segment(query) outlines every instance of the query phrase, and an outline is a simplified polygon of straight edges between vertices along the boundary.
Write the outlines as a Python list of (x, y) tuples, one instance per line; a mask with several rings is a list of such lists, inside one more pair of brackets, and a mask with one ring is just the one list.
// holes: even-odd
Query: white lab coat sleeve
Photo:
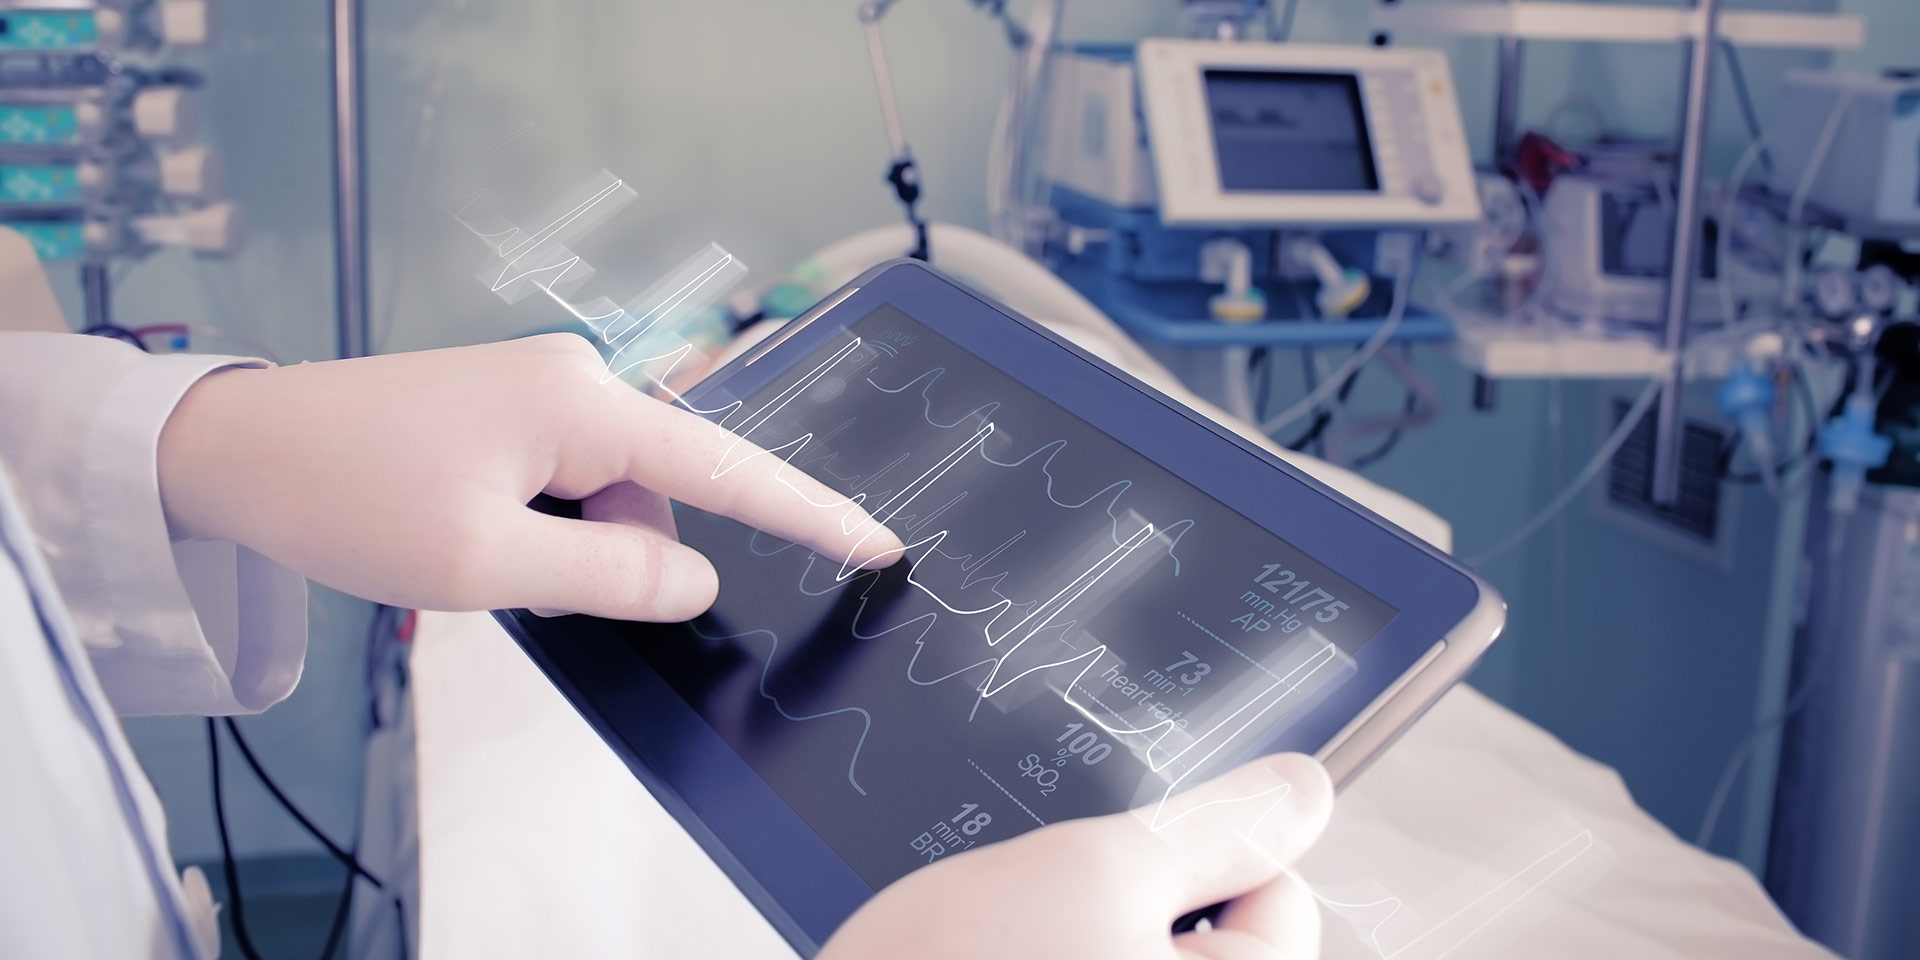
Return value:
[(171, 540), (159, 497), (156, 450), (162, 428), (181, 397), (199, 378), (225, 367), (266, 365), (246, 358), (188, 355), (149, 356), (125, 343), (75, 334), (0, 331), (0, 459), (10, 468), (56, 582), (66, 599), (80, 638), (113, 706), (122, 715), (185, 713), (215, 715), (258, 712), (286, 697), (299, 679), (306, 648), (305, 582), (299, 575), (243, 547), (224, 543)]

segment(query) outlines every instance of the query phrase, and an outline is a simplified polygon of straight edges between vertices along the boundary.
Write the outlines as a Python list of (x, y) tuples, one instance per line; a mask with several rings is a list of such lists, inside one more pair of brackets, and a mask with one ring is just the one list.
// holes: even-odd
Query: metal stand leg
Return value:
[(338, 356), (345, 358), (364, 356), (372, 349), (368, 316), (363, 126), (361, 70), (361, 0), (331, 0), (331, 15), (336, 281), (336, 335)]
[(89, 262), (81, 265), (80, 274), (84, 303), (85, 330), (111, 325), (110, 297), (110, 281), (108, 264)]
[(1501, 37), (1497, 82), (1497, 93), (1493, 150), (1493, 169), (1500, 170), (1511, 161), (1517, 144), (1520, 80), (1522, 69), (1522, 40), (1514, 36)]
[(1701, 32), (1693, 39), (1689, 59), (1688, 86), (1680, 135), (1673, 236), (1665, 313), (1663, 346), (1673, 361), (1657, 410), (1651, 497), (1657, 505), (1670, 505), (1678, 501), (1683, 433), (1680, 408), (1684, 386), (1682, 354), (1685, 348), (1692, 281), (1697, 271), (1701, 168), (1717, 31), (1718, 0), (1698, 0)]

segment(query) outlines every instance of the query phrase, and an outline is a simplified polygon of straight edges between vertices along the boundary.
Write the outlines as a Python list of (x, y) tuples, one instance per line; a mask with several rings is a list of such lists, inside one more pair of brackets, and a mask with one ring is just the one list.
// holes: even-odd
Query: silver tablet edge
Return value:
[(799, 332), (828, 311), (836, 307), (861, 289), (879, 269), (875, 268), (864, 272), (858, 277), (774, 331), (742, 355), (741, 366), (748, 367), (762, 359), (784, 342)]
[(1343, 789), (1457, 683), (1461, 681), (1502, 632), (1506, 621), (1506, 604), (1495, 588), (1477, 575), (1467, 571), (1479, 593), (1479, 601), (1471, 611), (1408, 670), (1345, 727), (1316, 756), (1327, 769), (1337, 789)]

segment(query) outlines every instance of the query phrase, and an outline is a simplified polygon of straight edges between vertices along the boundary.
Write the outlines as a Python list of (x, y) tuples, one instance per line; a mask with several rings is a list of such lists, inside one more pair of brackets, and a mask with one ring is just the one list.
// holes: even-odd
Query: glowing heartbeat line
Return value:
[(1287, 782), (1246, 796), (1216, 799), (1201, 803), (1175, 817), (1168, 820), (1168, 824), (1210, 807), (1232, 805), (1248, 802), (1269, 796), (1273, 797), (1269, 804), (1255, 820), (1242, 838), (1251, 841), (1259, 826), (1272, 811), (1291, 793), (1292, 785)]
[(1401, 897), (1391, 895), (1371, 901), (1359, 903), (1342, 902), (1321, 894), (1288, 864), (1280, 864), (1282, 870), (1313, 893), (1313, 897), (1337, 911), (1356, 911), (1385, 906), (1389, 908), (1387, 914), (1367, 932), (1372, 946), (1384, 960), (1392, 960), (1421, 942), (1448, 928), (1503, 890), (1516, 884), (1542, 866), (1567, 851), (1566, 856), (1512, 897), (1511, 901), (1494, 910), (1478, 923), (1462, 932), (1455, 943), (1428, 960), (1440, 960), (1533, 893), (1594, 846), (1595, 841), (1591, 829), (1584, 829), (1564, 841), (1417, 936), (1389, 952), (1381, 942), (1381, 932), (1405, 907)]
[(934, 367), (897, 388), (887, 388), (867, 378), (868, 383), (884, 393), (899, 394), (926, 380), (926, 384), (920, 392), (924, 403), (923, 416), (929, 424), (941, 429), (949, 429), (975, 417), (979, 417), (986, 423), (991, 414), (1002, 406), (998, 400), (983, 404), (950, 423), (940, 423), (933, 418), (932, 407), (933, 402), (929, 391), (931, 387), (946, 371), (946, 367)]
[[(558, 219), (509, 248), (505, 241), (522, 232), (517, 229), (482, 235), (483, 239), (492, 240), (504, 237), (494, 247), (502, 257), (512, 256), (501, 268), (490, 289), (495, 293), (515, 281), (554, 271), (556, 281), (581, 260), (576, 254), (556, 264), (531, 267), (520, 273), (509, 276), (516, 266), (547, 242), (556, 240), (567, 229), (606, 200), (631, 193), (625, 186), (624, 180), (616, 179), (567, 211)], [(456, 213), (463, 224), (468, 223)]]
[(463, 214), (481, 194), (472, 195), (454, 214), (455, 219), (488, 243), (504, 261), (489, 282), (490, 292), (499, 293), (517, 285), (529, 285), (542, 292), (601, 338), (613, 350), (601, 382), (648, 364), (670, 360), (665, 371), (650, 376), (663, 387), (694, 348), (686, 342), (653, 356), (632, 357), (641, 341), (666, 318), (683, 309), (697, 309), (708, 301), (695, 299), (708, 285), (715, 285), (714, 296), (731, 286), (745, 270), (731, 254), (713, 244), (671, 274), (663, 297), (651, 290), (640, 299), (659, 299), (638, 314), (603, 297), (582, 305), (571, 302), (559, 287), (578, 269), (582, 282), (593, 269), (563, 244), (572, 235), (584, 232), (636, 198), (623, 179), (612, 179), (555, 216), (546, 226), (530, 234), (513, 227), (491, 232), (468, 221)]

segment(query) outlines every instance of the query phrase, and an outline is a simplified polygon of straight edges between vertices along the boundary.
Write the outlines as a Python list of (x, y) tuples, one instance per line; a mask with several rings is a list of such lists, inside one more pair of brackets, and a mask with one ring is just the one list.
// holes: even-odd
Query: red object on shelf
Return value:
[(1511, 161), (1515, 175), (1529, 186), (1536, 196), (1544, 196), (1555, 177), (1578, 167), (1580, 163), (1579, 155), (1559, 145), (1549, 138), (1536, 132), (1529, 131), (1523, 135), (1516, 147)]

